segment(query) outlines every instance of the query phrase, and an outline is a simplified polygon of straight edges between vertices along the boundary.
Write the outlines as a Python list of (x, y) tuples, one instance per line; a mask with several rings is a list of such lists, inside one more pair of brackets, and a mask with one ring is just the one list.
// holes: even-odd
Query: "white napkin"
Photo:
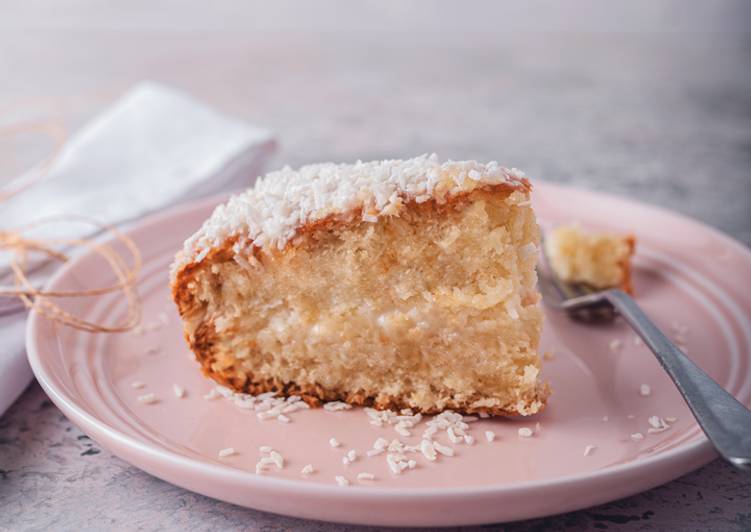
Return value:
[[(44, 179), (0, 205), (0, 229), (13, 227), (47, 215), (62, 214), (85, 214), (105, 223), (112, 224), (134, 219), (185, 200), (250, 185), (275, 149), (275, 142), (270, 132), (220, 114), (177, 91), (151, 82), (145, 82), (137, 85), (73, 136), (66, 144)], [(25, 312), (0, 318), (0, 416), (30, 382), (32, 376), (23, 347)], [(60, 227), (46, 226), (40, 236), (53, 237), (71, 237), (69, 226)], [(0, 277), (7, 271), (7, 256), (0, 256)]]

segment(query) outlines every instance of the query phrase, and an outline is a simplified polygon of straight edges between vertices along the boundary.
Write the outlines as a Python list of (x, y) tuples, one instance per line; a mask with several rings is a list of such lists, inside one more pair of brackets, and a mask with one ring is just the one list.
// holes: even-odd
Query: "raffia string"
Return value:
[[(141, 322), (141, 303), (135, 286), (141, 267), (141, 254), (133, 240), (112, 226), (81, 215), (62, 215), (41, 219), (24, 226), (8, 229), (0, 229), (0, 250), (9, 251), (12, 255), (10, 267), (14, 277), (14, 287), (0, 286), (0, 297), (12, 297), (20, 299), (26, 307), (58, 323), (89, 332), (122, 332), (132, 329)], [(116, 283), (105, 287), (66, 291), (46, 291), (34, 287), (28, 278), (26, 268), (30, 254), (41, 254), (49, 260), (64, 262), (69, 258), (57, 249), (64, 246), (88, 249), (105, 259), (117, 279)], [(108, 326), (89, 321), (78, 317), (60, 307), (54, 300), (60, 298), (94, 297), (118, 291), (124, 294), (127, 305), (127, 314), (122, 323)], [(87, 224), (106, 234), (113, 236), (114, 240), (124, 246), (130, 256), (128, 261), (110, 245), (97, 242), (97, 237), (65, 239), (34, 239), (24, 235), (29, 231), (42, 226), (70, 221)], [(57, 136), (63, 129), (49, 124), (31, 124), (8, 129), (13, 134), (25, 132), (35, 132), (49, 135), (55, 142), (53, 153), (42, 163), (34, 180), (27, 180), (19, 184), (20, 179), (10, 180), (14, 190), (6, 191), (0, 190), (0, 203), (18, 193), (43, 177), (59, 152), (65, 137)]]

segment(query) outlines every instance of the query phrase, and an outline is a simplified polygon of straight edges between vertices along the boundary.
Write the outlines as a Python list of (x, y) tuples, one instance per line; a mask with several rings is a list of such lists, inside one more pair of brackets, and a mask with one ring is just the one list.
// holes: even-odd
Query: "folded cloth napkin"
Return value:
[[(145, 81), (134, 87), (74, 135), (65, 145), (43, 179), (0, 205), (0, 230), (18, 226), (44, 216), (59, 214), (84, 214), (106, 224), (123, 223), (182, 201), (250, 185), (275, 149), (275, 142), (269, 131), (220, 114), (176, 90)], [(19, 312), (3, 316), (0, 311), (0, 416), (31, 381), (32, 375), (25, 356), (23, 335), (26, 312)], [(79, 237), (85, 234), (71, 234), (68, 226), (57, 228), (51, 224), (34, 236), (55, 237)], [(0, 257), (0, 284), (7, 284), (8, 254)]]

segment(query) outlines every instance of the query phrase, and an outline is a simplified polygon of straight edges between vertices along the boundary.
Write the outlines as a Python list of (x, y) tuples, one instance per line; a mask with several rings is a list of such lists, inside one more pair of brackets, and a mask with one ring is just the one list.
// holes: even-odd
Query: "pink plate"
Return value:
[[(228, 400), (203, 398), (214, 386), (201, 375), (183, 340), (179, 321), (169, 297), (168, 270), (173, 254), (217, 204), (217, 198), (184, 206), (144, 220), (129, 233), (142, 249), (145, 265), (140, 286), (145, 308), (145, 332), (108, 335), (83, 333), (32, 315), (28, 327), (28, 354), (36, 377), (57, 406), (100, 445), (156, 477), (208, 496), (257, 509), (306, 518), (361, 524), (436, 526), (509, 521), (569, 511), (631, 495), (676, 478), (712, 460), (716, 456), (672, 384), (654, 358), (623, 323), (605, 327), (582, 326), (548, 310), (542, 349), (554, 353), (544, 364), (544, 374), (554, 392), (546, 412), (531, 419), (483, 419), (470, 424), (474, 445), (451, 443), (443, 433), (438, 440), (455, 448), (455, 455), (428, 462), (420, 453), (408, 454), (417, 464), (396, 477), (389, 471), (385, 456), (365, 456), (378, 436), (416, 443), (425, 427), (424, 419), (409, 437), (398, 436), (393, 426), (373, 427), (362, 410), (335, 412), (316, 410), (293, 412), (289, 423), (259, 420), (254, 411), (241, 409)], [(576, 220), (589, 227), (636, 233), (638, 243), (634, 278), (640, 304), (667, 332), (681, 339), (691, 357), (740, 400), (751, 405), (751, 292), (737, 289), (747, 285), (751, 270), (751, 253), (738, 243), (699, 223), (659, 209), (603, 195), (540, 183), (533, 196), (543, 226)], [(110, 272), (97, 257), (87, 255), (65, 265), (48, 284), (50, 289), (74, 289), (112, 283)], [(68, 302), (69, 310), (93, 320), (113, 322), (126, 310), (122, 296)], [(273, 446), (285, 459), (284, 467), (255, 475), (260, 446)], [(671, 419), (670, 429), (656, 433), (648, 432), (651, 415)], [(137, 397), (154, 392), (159, 402), (143, 405)], [(341, 462), (349, 448), (359, 455), (349, 466)], [(232, 446), (238, 453), (221, 459), (217, 451)], [(305, 464), (312, 464), (316, 471), (306, 478), (299, 473)], [(360, 472), (374, 473), (375, 481), (357, 481)], [(517, 429), (532, 428), (533, 437), (521, 438)], [(339, 474), (352, 483), (340, 488), (334, 479)], [(174, 383), (186, 390), (184, 398), (174, 396)], [(333, 436), (343, 444), (336, 449), (328, 444)], [(649, 395), (639, 393), (642, 383), (652, 388)], [(495, 432), (495, 441), (487, 441), (485, 431)], [(145, 384), (140, 390), (132, 386), (137, 380)]]

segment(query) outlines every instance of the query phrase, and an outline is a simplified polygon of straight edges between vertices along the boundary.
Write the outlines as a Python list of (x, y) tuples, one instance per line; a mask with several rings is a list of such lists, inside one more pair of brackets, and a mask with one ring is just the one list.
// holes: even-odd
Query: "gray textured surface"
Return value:
[[(0, 18), (0, 109), (8, 115), (57, 113), (68, 126), (75, 126), (131, 83), (147, 77), (174, 84), (221, 108), (278, 131), (282, 144), (276, 164), (405, 156), (435, 150), (441, 157), (495, 159), (525, 169), (531, 176), (630, 196), (700, 218), (751, 245), (751, 37), (737, 31), (751, 15), (748, 3), (719, 1), (690, 8), (681, 2), (653, 2), (618, 13), (583, 13), (561, 8), (528, 12), (487, 6), (460, 9), (443, 4), (372, 4), (356, 7), (327, 3), (304, 9), (282, 3), (273, 8), (153, 9), (152, 3), (127, 13), (78, 1), (53, 9), (28, 1)], [(0, 529), (258, 529), (337, 530), (341, 527), (285, 518), (230, 506), (184, 491), (146, 475), (98, 448), (60, 415), (34, 384), (0, 421)], [(624, 500), (585, 511), (501, 527), (507, 530), (663, 530), (751, 530), (751, 479), (717, 462), (669, 484)], [(557, 30), (514, 33), (517, 28)]]

